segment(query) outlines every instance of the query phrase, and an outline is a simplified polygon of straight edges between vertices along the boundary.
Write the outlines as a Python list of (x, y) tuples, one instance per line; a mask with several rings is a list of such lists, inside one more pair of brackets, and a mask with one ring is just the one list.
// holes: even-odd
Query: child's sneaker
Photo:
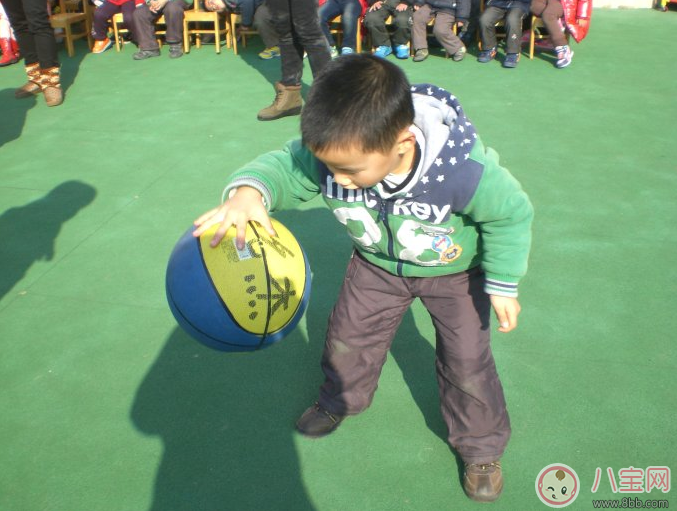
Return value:
[(389, 46), (378, 46), (374, 52), (374, 56), (384, 58), (392, 54), (392, 48)]
[(520, 55), (519, 53), (507, 53), (505, 57), (505, 59), (503, 63), (503, 67), (508, 68), (516, 68), (519, 61)]
[(409, 52), (409, 48), (407, 45), (401, 44), (403, 45), (397, 45), (395, 48), (395, 53), (397, 58), (400, 59), (408, 59), (410, 51)]
[(496, 55), (496, 47), (494, 47), (487, 50), (482, 50), (479, 54), (477, 61), (483, 63), (487, 63), (494, 59)]
[(269, 60), (280, 56), (280, 50), (278, 46), (272, 46), (274, 47), (266, 48), (258, 54), (259, 57), (264, 60)]
[(556, 67), (560, 69), (566, 67), (571, 63), (574, 53), (567, 44), (563, 46), (557, 46), (555, 49), (557, 53), (557, 58)]
[(452, 55), (452, 60), (456, 62), (459, 62), (463, 60), (466, 54), (467, 50), (465, 46), (462, 46), (459, 50)]
[(355, 51), (350, 47), (342, 47), (341, 51), (341, 55), (347, 55), (355, 53)]
[(336, 47), (335, 46), (331, 46), (330, 49), (330, 55), (333, 60), (339, 56), (339, 53)]
[(415, 62), (419, 62), (423, 61), (428, 58), (429, 54), (429, 53), (428, 49), (417, 49), (414, 56), (412, 60)]
[(92, 49), (92, 53), (97, 54), (103, 53), (104, 52), (111, 47), (113, 43), (112, 42), (107, 36), (105, 39), (95, 41), (94, 45)]

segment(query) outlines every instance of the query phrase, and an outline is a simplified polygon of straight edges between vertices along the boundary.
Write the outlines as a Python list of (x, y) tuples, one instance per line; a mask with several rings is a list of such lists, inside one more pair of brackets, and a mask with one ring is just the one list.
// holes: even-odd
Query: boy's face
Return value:
[(326, 165), (339, 185), (346, 189), (370, 188), (382, 181), (389, 174), (407, 174), (411, 169), (415, 148), (415, 136), (408, 129), (403, 131), (397, 142), (392, 149), (385, 153), (375, 152), (365, 152), (361, 149), (354, 146), (349, 148), (331, 149), (314, 152), (315, 156)]

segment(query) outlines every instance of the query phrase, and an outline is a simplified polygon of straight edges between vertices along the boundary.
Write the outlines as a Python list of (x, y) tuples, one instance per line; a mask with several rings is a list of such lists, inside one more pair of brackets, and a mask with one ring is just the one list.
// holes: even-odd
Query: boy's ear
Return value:
[(410, 151), (415, 146), (416, 142), (416, 138), (414, 133), (413, 133), (408, 129), (403, 130), (398, 138), (397, 146), (399, 155), (403, 155)]

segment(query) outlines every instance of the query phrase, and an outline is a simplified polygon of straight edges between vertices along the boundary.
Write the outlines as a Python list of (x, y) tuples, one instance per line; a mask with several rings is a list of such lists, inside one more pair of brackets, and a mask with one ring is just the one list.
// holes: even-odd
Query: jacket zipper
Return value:
[(394, 250), (394, 242), (392, 232), (388, 220), (387, 209), (385, 199), (379, 198), (380, 203), (379, 204), (378, 220), (382, 222), (385, 228), (387, 234), (388, 240), (387, 244), (388, 250), (388, 254), (392, 259), (397, 260), (397, 275), (402, 277), (402, 267), (403, 265), (400, 259), (395, 257)]

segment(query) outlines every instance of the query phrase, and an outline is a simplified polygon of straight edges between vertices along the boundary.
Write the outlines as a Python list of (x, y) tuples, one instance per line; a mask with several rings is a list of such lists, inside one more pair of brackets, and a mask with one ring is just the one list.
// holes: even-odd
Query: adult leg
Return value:
[(295, 38), (301, 46), (307, 53), (309, 62), (313, 76), (316, 77), (331, 60), (329, 46), (320, 26), (317, 7), (316, 0), (294, 0), (290, 2), (291, 8), (291, 19)]
[(303, 48), (295, 40), (292, 27), (290, 4), (290, 0), (267, 0), (267, 4), (271, 15), (271, 23), (277, 33), (279, 42), (281, 62), (281, 77), (280, 84), (284, 86), (300, 86), (303, 66)]
[(413, 300), (404, 279), (394, 276), (354, 255), (351, 260), (338, 298), (330, 318), (321, 366), (326, 378), (320, 389), (319, 405), (331, 413), (342, 416), (360, 413), (371, 404), (380, 374), (394, 335), (403, 315)]
[(3, 4), (15, 34), (21, 53), (25, 60), (25, 65), (39, 63), (41, 69), (59, 68), (59, 63), (56, 43), (53, 30), (49, 21), (45, 0), (3, 0)]
[(421, 288), (418, 294), (431, 316), (436, 332), (436, 365), (440, 396), (441, 411), (448, 428), (448, 440), (466, 463), (488, 464), (501, 458), (510, 436), (510, 424), (502, 388), (496, 369), (490, 346), (490, 298), (483, 292), (484, 276), (477, 268), (466, 272), (432, 279), (421, 279)]
[(427, 33), (427, 25), (432, 18), (432, 10), (430, 4), (424, 4), (418, 8), (414, 13), (412, 19), (413, 19), (412, 34), (412, 43), (415, 50), (424, 49), (428, 50)]
[(519, 54), (521, 52), (522, 24), (522, 20), (526, 14), (525, 11), (518, 7), (514, 7), (509, 9), (506, 16), (506, 53), (515, 53)]

